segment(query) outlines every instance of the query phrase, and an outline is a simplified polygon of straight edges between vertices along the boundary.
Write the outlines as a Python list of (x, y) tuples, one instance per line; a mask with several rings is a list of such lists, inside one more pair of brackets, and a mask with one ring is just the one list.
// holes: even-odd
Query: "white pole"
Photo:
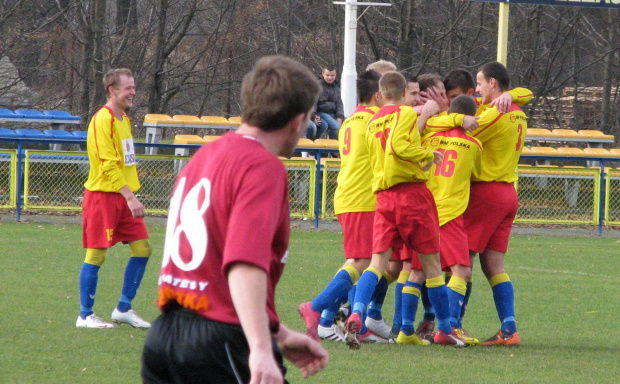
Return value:
[(357, 103), (356, 86), (357, 73), (355, 65), (356, 57), (356, 39), (357, 17), (357, 4), (350, 0), (347, 0), (345, 4), (345, 20), (344, 43), (344, 61), (341, 79), (341, 95), (345, 117), (352, 115), (355, 109)]
[(346, 2), (338, 1), (334, 1), (334, 4), (345, 5), (345, 20), (344, 43), (344, 61), (341, 79), (341, 97), (343, 104), (344, 113), (345, 117), (352, 115), (357, 104), (357, 99), (356, 84), (357, 74), (355, 65), (356, 59), (356, 42), (357, 16), (357, 5), (368, 6), (384, 6), (391, 7), (390, 3), (361, 2), (354, 0), (346, 0)]

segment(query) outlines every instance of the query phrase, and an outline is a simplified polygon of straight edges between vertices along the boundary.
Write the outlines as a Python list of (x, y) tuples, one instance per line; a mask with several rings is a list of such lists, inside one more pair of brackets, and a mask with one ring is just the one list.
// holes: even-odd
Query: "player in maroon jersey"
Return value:
[(281, 324), (275, 308), (275, 289), (287, 259), (290, 228), (287, 173), (278, 156), (290, 157), (308, 125), (310, 115), (321, 87), (312, 72), (294, 60), (279, 56), (261, 58), (243, 80), (241, 93), (243, 122), (237, 131), (201, 148), (179, 174), (171, 199), (159, 287), (158, 306), (163, 312), (153, 324), (145, 343), (143, 355), (142, 377), (145, 383), (175, 382), (192, 383), (280, 383), (284, 381), (283, 357), (293, 362), (305, 377), (317, 373), (327, 364), (328, 355), (318, 342)]

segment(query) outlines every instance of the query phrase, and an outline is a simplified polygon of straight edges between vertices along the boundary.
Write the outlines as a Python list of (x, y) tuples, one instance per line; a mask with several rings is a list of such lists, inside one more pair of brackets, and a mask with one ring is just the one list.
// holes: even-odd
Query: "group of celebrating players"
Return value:
[[(359, 106), (339, 129), (341, 167), (333, 206), (343, 229), (345, 263), (317, 298), (298, 307), (309, 335), (293, 331), (281, 323), (275, 307), (275, 290), (287, 260), (290, 225), (286, 171), (278, 156), (291, 157), (308, 124), (321, 87), (313, 73), (299, 62), (282, 56), (270, 56), (259, 59), (242, 83), (242, 124), (237, 130), (198, 150), (178, 175), (172, 195), (159, 286), (158, 305), (162, 313), (151, 325), (136, 314), (131, 307), (152, 252), (143, 219), (146, 210), (135, 194), (139, 187), (128, 111), (136, 94), (134, 77), (128, 69), (111, 69), (102, 80), (109, 99), (89, 123), (88, 146), (90, 172), (86, 187), (83, 212), (86, 255), (79, 277), (80, 311), (76, 328), (113, 328), (93, 312), (99, 269), (105, 260), (108, 248), (119, 242), (129, 243), (132, 253), (126, 268), (119, 303), (110, 316), (113, 321), (149, 330), (142, 355), (142, 378), (145, 383), (181, 382), (188, 383), (257, 382), (286, 383), (284, 358), (298, 367), (305, 378), (326, 367), (330, 356), (317, 339), (337, 340), (357, 349), (364, 341), (422, 345), (520, 345), (514, 310), (514, 289), (502, 263), (518, 204), (515, 188), (516, 168), (527, 130), (526, 116), (518, 107), (532, 98), (531, 91), (519, 87), (510, 91), (507, 68), (496, 62), (483, 65), (474, 78), (467, 70), (456, 69), (443, 79), (435, 75), (414, 76), (397, 72), (393, 63), (374, 62), (357, 80)], [(471, 290), (471, 264), (476, 254), (492, 289), (501, 328), (494, 336), (480, 343), (463, 329), (462, 320)], [(393, 328), (382, 317), (382, 306), (390, 283), (397, 281)], [(425, 307), (424, 319), (415, 331), (415, 314), (421, 297)], [(346, 315), (336, 316), (347, 300), (351, 306)]]
[[(408, 73), (397, 72), (394, 64), (383, 60), (371, 64), (358, 76), (357, 87), (359, 104), (352, 115), (343, 122), (338, 138), (341, 166), (333, 206), (342, 227), (346, 262), (316, 298), (298, 306), (310, 337), (344, 342), (355, 350), (363, 343), (373, 342), (424, 345), (433, 343), (461, 347), (472, 345), (520, 345), (520, 336), (516, 327), (513, 284), (504, 268), (504, 256), (518, 204), (514, 183), (517, 179), (516, 168), (527, 130), (526, 116), (519, 106), (531, 101), (532, 92), (524, 88), (509, 89), (509, 75), (502, 63), (492, 62), (481, 66), (474, 78), (466, 69), (454, 69), (443, 79), (437, 75), (425, 74), (418, 78)], [(462, 323), (472, 287), (471, 266), (478, 254), (481, 268), (491, 287), (501, 326), (496, 334), (482, 342), (466, 333)], [(389, 284), (396, 282), (393, 327), (382, 317), (382, 307)], [(414, 325), (420, 297), (424, 305), (424, 317), (415, 330)]]

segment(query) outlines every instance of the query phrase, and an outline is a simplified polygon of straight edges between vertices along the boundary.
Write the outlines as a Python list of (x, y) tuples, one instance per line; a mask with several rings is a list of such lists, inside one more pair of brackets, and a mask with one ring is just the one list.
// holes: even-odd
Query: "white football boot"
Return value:
[(113, 322), (119, 324), (123, 323), (128, 324), (135, 328), (147, 329), (150, 328), (151, 324), (141, 318), (131, 309), (126, 312), (120, 312), (116, 307), (111, 316)]

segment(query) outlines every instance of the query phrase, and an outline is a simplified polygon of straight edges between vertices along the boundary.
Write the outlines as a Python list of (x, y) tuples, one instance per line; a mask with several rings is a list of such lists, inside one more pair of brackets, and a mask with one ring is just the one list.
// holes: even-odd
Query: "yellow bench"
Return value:
[(207, 142), (204, 138), (197, 135), (175, 135), (175, 138), (174, 143), (177, 144), (204, 144)]
[[(146, 130), (146, 143), (160, 143), (165, 128), (209, 129), (213, 129), (234, 130), (240, 124), (233, 121), (230, 121), (224, 117), (220, 116), (204, 116), (200, 117), (192, 115), (178, 115), (170, 116), (166, 114), (148, 114), (144, 116), (143, 125)], [(158, 150), (154, 147), (146, 147), (146, 154), (156, 154)]]
[(572, 142), (583, 143), (587, 146), (602, 146), (602, 144), (610, 144), (614, 143), (614, 136), (605, 134), (598, 130), (580, 130), (576, 131), (571, 129), (555, 129), (551, 130), (543, 128), (528, 128), (526, 134), (526, 141), (532, 143), (539, 142), (550, 142), (565, 143)]
[(231, 127), (236, 127), (240, 124), (233, 122), (232, 122), (224, 117), (220, 116), (203, 116), (199, 119), (205, 124), (207, 124), (214, 128), (223, 128), (228, 129)]
[(234, 124), (239, 125), (242, 123), (241, 117), (239, 116), (232, 116), (228, 118), (228, 120), (229, 122)]

